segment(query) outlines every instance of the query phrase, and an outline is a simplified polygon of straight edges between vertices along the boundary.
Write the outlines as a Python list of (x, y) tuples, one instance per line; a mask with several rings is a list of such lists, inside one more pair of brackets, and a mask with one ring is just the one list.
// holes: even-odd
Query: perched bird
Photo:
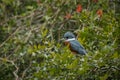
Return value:
[(69, 45), (68, 46), (73, 53), (84, 55), (87, 54), (87, 53), (83, 46), (76, 40), (75, 35), (71, 32), (67, 32), (64, 34), (65, 44), (65, 45)]

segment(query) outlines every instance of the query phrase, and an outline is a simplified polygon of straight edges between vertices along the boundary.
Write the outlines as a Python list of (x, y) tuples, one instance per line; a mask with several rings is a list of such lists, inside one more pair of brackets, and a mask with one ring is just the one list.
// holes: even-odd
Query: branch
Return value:
[(17, 32), (19, 32), (17, 31), (21, 28), (19, 27), (6, 39), (1, 45), (0, 43), (0, 49), (12, 36)]
[(22, 79), (23, 79), (25, 75), (27, 70), (31, 67), (31, 61), (29, 65), (23, 72), (22, 75)]
[(15, 80), (18, 80), (19, 79), (19, 75), (18, 77), (17, 73), (19, 69), (15, 63), (14, 62), (14, 61), (6, 59), (7, 58), (0, 58), (1, 61), (5, 61), (11, 63), (16, 69), (17, 70), (13, 71), (14, 77), (15, 75)]

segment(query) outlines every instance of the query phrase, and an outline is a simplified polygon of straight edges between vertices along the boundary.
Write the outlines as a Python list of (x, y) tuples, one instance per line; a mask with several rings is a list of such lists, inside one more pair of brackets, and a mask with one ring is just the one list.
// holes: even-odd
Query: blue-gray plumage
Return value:
[(86, 53), (86, 51), (82, 45), (75, 39), (75, 35), (74, 34), (70, 32), (66, 32), (64, 35), (64, 37), (66, 40), (64, 41), (70, 44), (69, 48), (70, 46), (71, 51), (78, 53), (82, 55), (85, 55)]

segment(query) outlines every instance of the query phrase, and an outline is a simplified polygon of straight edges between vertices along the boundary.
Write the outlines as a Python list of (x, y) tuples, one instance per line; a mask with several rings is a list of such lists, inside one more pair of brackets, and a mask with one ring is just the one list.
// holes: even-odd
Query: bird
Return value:
[(87, 53), (85, 49), (78, 41), (75, 37), (75, 36), (71, 31), (70, 33), (69, 31), (65, 33), (64, 36), (65, 42), (64, 40), (65, 45), (66, 45), (70, 48), (71, 52), (74, 52), (72, 53), (77, 54), (86, 55)]

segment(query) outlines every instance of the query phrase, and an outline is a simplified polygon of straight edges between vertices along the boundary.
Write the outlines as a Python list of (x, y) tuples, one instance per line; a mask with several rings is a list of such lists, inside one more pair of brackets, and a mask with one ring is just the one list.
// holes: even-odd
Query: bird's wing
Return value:
[(80, 54), (85, 55), (86, 53), (86, 51), (80, 43), (76, 40), (72, 41), (70, 41), (70, 44), (71, 48)]

